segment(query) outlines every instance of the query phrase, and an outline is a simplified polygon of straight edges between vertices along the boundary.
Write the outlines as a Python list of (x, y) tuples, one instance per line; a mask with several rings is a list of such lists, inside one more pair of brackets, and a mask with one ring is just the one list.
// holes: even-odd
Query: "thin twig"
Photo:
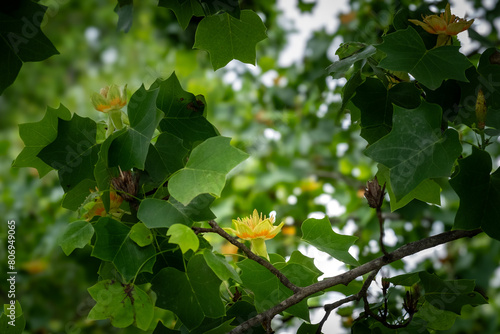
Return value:
[(218, 233), (213, 228), (209, 228), (195, 227), (191, 227), (191, 229), (196, 233), (194, 234), (207, 233)]
[(381, 250), (386, 257), (388, 254), (388, 253), (385, 247), (383, 240), (385, 234), (384, 231), (384, 219), (382, 216), (382, 211), (380, 207), (376, 208), (377, 217), (379, 222), (380, 232), (379, 242)]
[(372, 271), (363, 284), (363, 285), (359, 292), (355, 294), (330, 304), (325, 305), (324, 308), (326, 313), (323, 318), (320, 322), (316, 332), (316, 334), (321, 334), (322, 327), (327, 320), (333, 310), (337, 308), (346, 303), (353, 301), (358, 301), (365, 296), (367, 291), (373, 280), (376, 276), (379, 270), (380, 269), (376, 269)]
[(225, 231), (213, 220), (208, 221), (214, 232), (218, 234), (243, 251), (247, 256), (250, 259), (258, 263), (267, 269), (279, 279), (281, 283), (295, 293), (299, 292), (303, 289), (295, 285), (281, 272), (269, 262), (258, 256), (252, 252), (249, 248), (239, 241), (234, 237), (230, 235)]
[(385, 256), (380, 257), (342, 274), (329, 278), (306, 287), (301, 288), (298, 292), (269, 309), (240, 324), (231, 331), (230, 334), (236, 334), (243, 333), (267, 319), (271, 319), (277, 314), (298, 303), (308, 297), (327, 288), (340, 284), (346, 285), (356, 278), (374, 270), (380, 269), (382, 267), (405, 257), (436, 246), (442, 244), (462, 238), (469, 237), (473, 237), (482, 232), (481, 228), (473, 230), (456, 230), (446, 232), (417, 241), (409, 243), (399, 248)]

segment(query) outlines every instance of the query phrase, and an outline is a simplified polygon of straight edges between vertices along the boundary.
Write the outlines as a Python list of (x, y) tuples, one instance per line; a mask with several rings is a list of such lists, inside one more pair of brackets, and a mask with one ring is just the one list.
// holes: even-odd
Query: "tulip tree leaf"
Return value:
[(430, 329), (436, 330), (443, 331), (450, 329), (453, 325), (458, 315), (450, 311), (442, 310), (435, 307), (430, 303), (424, 303), (418, 308), (418, 312), (415, 316), (422, 319), (426, 321), (426, 327)]
[(239, 0), (199, 0), (204, 10), (207, 15), (215, 15), (222, 12), (225, 12), (237, 19), (240, 19), (240, 13), (241, 13), (239, 4)]
[(395, 197), (390, 181), (390, 170), (386, 166), (379, 164), (378, 167), (377, 179), (381, 185), (385, 183), (386, 185), (386, 189), (390, 197), (390, 201), (391, 211), (394, 211), (405, 206), (411, 201), (415, 199), (425, 202), (440, 205), (440, 195), (441, 189), (439, 185), (434, 181), (430, 179), (427, 179), (423, 181), (414, 189), (398, 201)]
[(118, 15), (117, 29), (126, 33), (130, 30), (133, 22), (133, 0), (118, 0), (118, 4), (116, 6), (114, 10)]
[(3, 10), (0, 14), (0, 52), (1, 56), (0, 63), (0, 96), (4, 90), (14, 82), (24, 62), (41, 61), (59, 53), (52, 43), (41, 30), (42, 19), (48, 7), (39, 4), (28, 0), (13, 2), (8, 6), (9, 10)]
[(241, 283), (241, 279), (235, 269), (226, 261), (224, 256), (217, 254), (208, 249), (203, 249), (203, 255), (207, 264), (221, 280), (227, 280), (232, 279), (237, 282)]
[(338, 260), (350, 265), (358, 266), (359, 265), (358, 261), (349, 254), (348, 250), (358, 238), (357, 237), (338, 234), (334, 232), (327, 216), (321, 219), (310, 218), (304, 221), (302, 225), (302, 240), (303, 240), (320, 250), (327, 253)]
[(368, 147), (364, 152), (370, 158), (390, 168), (390, 182), (396, 201), (400, 200), (414, 189), (423, 181), (429, 178), (448, 177), (456, 158), (461, 154), (462, 148), (456, 131), (448, 128), (442, 135), (440, 130), (441, 122), (441, 108), (436, 105), (423, 102), (417, 109), (407, 109), (396, 106), (394, 107), (393, 128), (389, 134)]
[(82, 248), (86, 246), (90, 241), (94, 233), (94, 229), (90, 223), (86, 221), (76, 221), (69, 224), (66, 229), (60, 240), (59, 244), (63, 250), (66, 255), (70, 255), (74, 249), (78, 248)]
[(147, 157), (145, 163), (146, 169), (153, 181), (157, 183), (161, 183), (170, 175), (176, 171), (184, 167), (184, 162), (188, 152), (188, 150), (182, 146), (183, 141), (179, 138), (169, 133), (164, 132), (159, 135), (156, 141), (155, 145), (150, 144)]
[(60, 105), (58, 109), (55, 109), (48, 107), (45, 115), (42, 120), (38, 122), (21, 124), (19, 126), (19, 133), (22, 140), (24, 141), (25, 147), (21, 152), (13, 163), (13, 167), (33, 167), (37, 169), (40, 177), (43, 177), (53, 168), (41, 160), (37, 155), (42, 149), (57, 138), (58, 126), (58, 119), (69, 121), (71, 118), (71, 113), (65, 106)]
[(190, 227), (196, 221), (206, 221), (215, 218), (215, 216), (209, 208), (215, 197), (205, 194), (197, 196), (189, 204), (185, 206), (171, 197), (168, 201), (150, 198), (144, 199), (141, 203), (137, 214), (139, 219), (149, 228), (154, 228), (169, 227), (174, 224), (183, 224)]
[(256, 56), (255, 48), (257, 43), (266, 38), (266, 28), (259, 16), (254, 12), (250, 10), (241, 11), (239, 20), (227, 13), (206, 17), (200, 22), (196, 31), (194, 48), (206, 50), (210, 53), (211, 60), (214, 70), (223, 67), (233, 59), (237, 59), (244, 63), (255, 64)]
[(366, 78), (365, 82), (356, 88), (356, 94), (352, 101), (361, 111), (361, 136), (371, 144), (389, 133), (392, 127), (393, 105), (394, 104), (407, 108), (416, 108), (420, 103), (420, 92), (413, 83), (404, 82), (398, 84), (387, 90), (380, 80), (372, 78)]
[(80, 208), (82, 204), (90, 194), (90, 190), (94, 190), (97, 185), (95, 180), (84, 179), (86, 180), (83, 180), (70, 190), (66, 192), (63, 198), (62, 207), (66, 208), (70, 210), (76, 211)]
[(193, 94), (183, 90), (174, 72), (167, 80), (158, 80), (152, 85), (152, 89), (158, 87), (159, 91), (157, 101), (157, 107), (164, 112), (165, 116), (161, 121), (158, 128), (163, 132), (169, 133), (183, 140), (183, 144), (186, 148), (191, 149), (194, 143), (203, 141), (208, 138), (219, 135), (214, 127), (205, 117), (206, 107), (201, 98), (197, 98)]
[(142, 223), (137, 223), (132, 226), (130, 234), (130, 238), (141, 247), (147, 246), (153, 242), (153, 236), (150, 230)]
[(410, 73), (414, 78), (422, 84), (431, 89), (437, 89), (441, 84), (443, 80), (450, 79), (454, 79), (467, 82), (465, 74), (465, 70), (472, 65), (468, 59), (464, 55), (459, 52), (459, 46), (442, 46), (427, 50), (421, 37), (412, 27), (394, 32), (383, 37), (383, 43), (375, 47), (388, 55), (380, 61), (379, 66), (386, 69), (394, 71), (402, 71)]
[(97, 303), (89, 313), (88, 318), (92, 320), (99, 320), (110, 319), (113, 326), (119, 328), (124, 328), (134, 324), (140, 329), (147, 330), (153, 319), (154, 313), (154, 306), (151, 297), (143, 290), (138, 286), (131, 283), (127, 284), (123, 284), (115, 280), (103, 280), (88, 289), (89, 293)]
[[(0, 332), (6, 334), (23, 334), (26, 324), (26, 320), (22, 309), (20, 304), (18, 300), (16, 300), (14, 305), (8, 304), (3, 304), (3, 308), (0, 312)], [(14, 319), (10, 317), (12, 311), (8, 308), (12, 308), (14, 306)], [(15, 326), (12, 326), (11, 321), (15, 320)]]
[(96, 241), (91, 255), (105, 261), (109, 261), (113, 263), (118, 271), (122, 274), (126, 281), (130, 281), (139, 272), (152, 272), (152, 268), (155, 260), (155, 249), (153, 245), (141, 247), (130, 238), (131, 229), (125, 225), (117, 221), (107, 217), (102, 217), (94, 226), (96, 234)]
[(96, 143), (97, 126), (95, 122), (89, 118), (83, 118), (75, 114), (70, 120), (58, 119), (57, 130), (57, 136), (53, 142), (46, 146), (38, 153), (38, 157), (53, 168), (58, 170), (59, 178), (63, 189), (66, 193), (85, 179), (94, 180), (94, 166), (97, 161), (100, 144)]
[(158, 6), (164, 7), (172, 10), (174, 13), (179, 23), (183, 30), (185, 30), (189, 24), (190, 21), (193, 16), (205, 16), (203, 9), (198, 0), (159, 0)]
[(226, 176), (231, 170), (244, 160), (248, 158), (248, 154), (231, 146), (230, 144), (231, 138), (217, 136), (217, 137), (210, 138), (195, 148), (194, 148), (185, 167), (174, 174), (170, 179), (168, 185), (168, 189), (171, 195), (177, 200), (185, 205), (197, 196), (204, 193), (212, 194), (219, 197), (225, 184)]
[(128, 115), (130, 123), (130, 127), (120, 135), (114, 138), (108, 150), (108, 167), (119, 167), (123, 170), (129, 170), (134, 167), (143, 170), (144, 168), (149, 146), (155, 130), (164, 114), (156, 108), (156, 99), (158, 95), (158, 90), (154, 89), (146, 90), (142, 85), (132, 96), (128, 104)]
[(287, 263), (283, 262), (273, 263), (277, 269), (278, 269), (294, 284), (298, 286), (303, 287), (316, 283), (319, 276), (323, 274), (314, 264), (314, 259), (308, 257), (304, 255), (298, 251), (294, 251), (291, 255)]
[(469, 230), (481, 227), (489, 236), (500, 241), (500, 231), (499, 227), (500, 217), (500, 208), (498, 204), (500, 201), (500, 168), (491, 174), (492, 164), (491, 158), (488, 152), (478, 149), (474, 147), (471, 155), (463, 159), (459, 159), (459, 169), (457, 174), (450, 180), (450, 184), (458, 195), (460, 199), (460, 205), (455, 217), (454, 228), (459, 229), (465, 229)]
[[(244, 287), (249, 289), (254, 293), (255, 305), (258, 313), (262, 312), (281, 302), (292, 295), (294, 293), (283, 285), (275, 275), (265, 268), (252, 260), (246, 259), (245, 260), (238, 262), (237, 265), (241, 270), (241, 274), (240, 276)], [(286, 311), (291, 314), (301, 318), (309, 322), (309, 314), (306, 298), (299, 303), (290, 307)]]
[(155, 277), (152, 282), (152, 289), (157, 295), (157, 299), (156, 306), (169, 310), (176, 314), (182, 322), (188, 329), (192, 329), (200, 325), (205, 317), (217, 318), (225, 315), (225, 308), (219, 293), (219, 287), (222, 282), (214, 273), (207, 264), (204, 259), (203, 255), (199, 254), (194, 256), (189, 260), (186, 272), (182, 272), (172, 267), (162, 269)]
[(199, 239), (191, 228), (185, 225), (181, 224), (174, 224), (170, 226), (167, 232), (167, 236), (170, 236), (169, 241), (167, 242), (179, 245), (180, 249), (181, 249), (182, 253), (186, 253), (191, 248), (195, 253), (199, 247)]
[(480, 293), (474, 291), (475, 284), (474, 280), (463, 279), (455, 280), (443, 280), (434, 274), (430, 274), (422, 270), (419, 275), (422, 284), (425, 290), (425, 300), (439, 309), (453, 312), (459, 315), (461, 314), (461, 310), (464, 305), (470, 305), (475, 306), (488, 303)]

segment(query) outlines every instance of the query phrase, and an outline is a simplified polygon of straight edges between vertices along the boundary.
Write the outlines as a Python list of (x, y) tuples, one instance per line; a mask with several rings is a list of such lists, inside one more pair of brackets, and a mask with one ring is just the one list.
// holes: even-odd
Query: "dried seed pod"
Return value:
[(139, 178), (135, 175), (133, 175), (131, 171), (127, 171), (123, 172), (120, 168), (120, 176), (116, 177), (111, 180), (112, 185), (116, 191), (122, 198), (128, 202), (135, 202), (138, 189), (138, 184)]
[(367, 182), (367, 187), (365, 190), (364, 195), (367, 200), (370, 207), (375, 208), (380, 208), (382, 205), (385, 193), (385, 186), (384, 184), (383, 189), (378, 182), (377, 177), (375, 177), (372, 182), (371, 180)]

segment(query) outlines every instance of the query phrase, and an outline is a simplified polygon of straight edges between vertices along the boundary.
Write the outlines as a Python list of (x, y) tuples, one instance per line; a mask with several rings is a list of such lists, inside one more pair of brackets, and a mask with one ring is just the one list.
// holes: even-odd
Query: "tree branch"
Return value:
[(262, 322), (272, 319), (275, 315), (298, 303), (309, 296), (333, 286), (340, 284), (346, 285), (356, 278), (372, 271), (377, 270), (386, 265), (429, 248), (465, 237), (473, 237), (482, 232), (481, 228), (473, 230), (456, 230), (446, 232), (417, 241), (409, 243), (388, 254), (373, 260), (342, 274), (329, 278), (306, 287), (301, 288), (298, 292), (271, 308), (242, 323), (232, 330), (229, 334), (236, 334), (243, 333)]
[(255, 254), (246, 246), (235, 238), (230, 235), (225, 231), (212, 219), (209, 223), (213, 231), (221, 236), (240, 249), (246, 254), (248, 258), (258, 263), (267, 269), (272, 273), (279, 279), (281, 283), (295, 293), (296, 293), (302, 290), (302, 288), (298, 287), (291, 282), (290, 282), (288, 278), (269, 262), (260, 257)]

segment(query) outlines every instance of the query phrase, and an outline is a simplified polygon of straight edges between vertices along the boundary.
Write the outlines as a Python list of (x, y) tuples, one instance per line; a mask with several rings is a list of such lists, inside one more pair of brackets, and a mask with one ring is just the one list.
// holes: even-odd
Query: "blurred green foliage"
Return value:
[[(61, 103), (80, 116), (96, 116), (90, 101), (90, 94), (109, 84), (128, 85), (129, 95), (144, 83), (148, 88), (158, 77), (167, 78), (174, 70), (186, 91), (204, 95), (209, 107), (208, 118), (225, 135), (233, 138), (233, 145), (251, 154), (251, 158), (235, 171), (213, 208), (221, 226), (229, 226), (232, 218), (247, 215), (255, 208), (263, 212), (276, 211), (277, 220), (286, 220), (287, 228), (268, 245), (268, 250), (286, 256), (297, 249), (301, 223), (313, 212), (328, 213), (333, 226), (340, 230), (354, 222), (353, 234), (359, 238), (354, 247), (359, 249), (359, 263), (379, 256), (378, 247), (372, 247), (370, 241), (378, 239), (378, 222), (374, 212), (366, 205), (362, 191), (366, 182), (376, 173), (376, 167), (362, 152), (367, 143), (360, 138), (359, 116), (353, 103), (347, 106), (348, 113), (339, 112), (344, 79), (334, 80), (324, 71), (333, 61), (332, 41), (378, 43), (399, 10), (410, 6), (419, 13), (428, 13), (430, 4), (419, 0), (350, 0), (351, 11), (339, 16), (340, 24), (334, 34), (324, 30), (316, 31), (309, 37), (303, 59), (288, 67), (280, 66), (278, 59), (290, 33), (279, 17), (274, 1), (242, 0), (241, 8), (252, 8), (260, 14), (268, 29), (268, 39), (257, 45), (257, 68), (236, 62), (214, 73), (207, 52), (192, 49), (196, 19), (183, 31), (172, 12), (149, 1), (134, 2), (133, 25), (127, 34), (117, 30), (116, 2), (102, 0), (82, 1), (47, 0), (39, 2), (49, 7), (42, 28), (61, 54), (41, 62), (24, 64), (16, 81), (0, 97), (0, 210), (3, 220), (15, 219), (17, 223), (17, 291), (27, 322), (26, 333), (117, 333), (140, 332), (136, 329), (119, 330), (110, 326), (108, 321), (89, 321), (86, 316), (94, 303), (87, 291), (96, 281), (99, 262), (90, 256), (91, 248), (77, 249), (67, 258), (56, 243), (66, 225), (77, 218), (76, 213), (61, 208), (62, 190), (53, 171), (40, 180), (33, 169), (11, 169), (10, 164), (23, 147), (16, 124), (40, 120), (47, 106), (56, 107)], [(404, 260), (412, 270), (425, 270), (439, 273), (442, 277), (475, 279), (479, 291), (489, 297), (489, 305), (476, 308), (465, 307), (455, 326), (445, 333), (496, 333), (500, 331), (497, 315), (500, 311), (500, 283), (499, 278), (500, 242), (481, 236), (469, 241), (458, 241), (446, 246), (447, 252), (440, 252), (423, 261)], [(386, 203), (387, 227), (393, 230), (397, 240), (389, 250), (439, 231), (451, 229), (458, 206), (458, 198), (447, 182), (443, 180), (441, 206), (430, 205), (416, 200), (393, 213)], [(500, 4), (497, 0), (493, 5), (482, 11), (484, 24), (490, 27), (488, 35), (479, 35), (474, 29), (469, 35), (475, 42), (471, 55), (490, 46), (498, 46), (499, 33), (492, 23)], [(6, 259), (6, 226), (2, 224), (0, 230), (0, 258)], [(393, 272), (405, 273), (404, 262), (391, 265)], [(342, 323), (348, 328), (353, 319), (347, 311)], [(464, 129), (462, 136), (474, 139), (474, 135)], [(481, 0), (471, 1), (476, 9), (482, 7)], [(447, 2), (436, 1), (435, 5), (442, 10)], [(497, 147), (491, 154), (498, 161), (500, 154)], [(5, 284), (0, 286), (1, 296), (6, 295)], [(0, 271), (6, 272), (5, 261), (1, 262)], [(300, 7), (306, 12), (311, 9), (300, 2)], [(334, 207), (346, 208), (335, 212)], [(214, 244), (221, 240), (213, 237)]]

